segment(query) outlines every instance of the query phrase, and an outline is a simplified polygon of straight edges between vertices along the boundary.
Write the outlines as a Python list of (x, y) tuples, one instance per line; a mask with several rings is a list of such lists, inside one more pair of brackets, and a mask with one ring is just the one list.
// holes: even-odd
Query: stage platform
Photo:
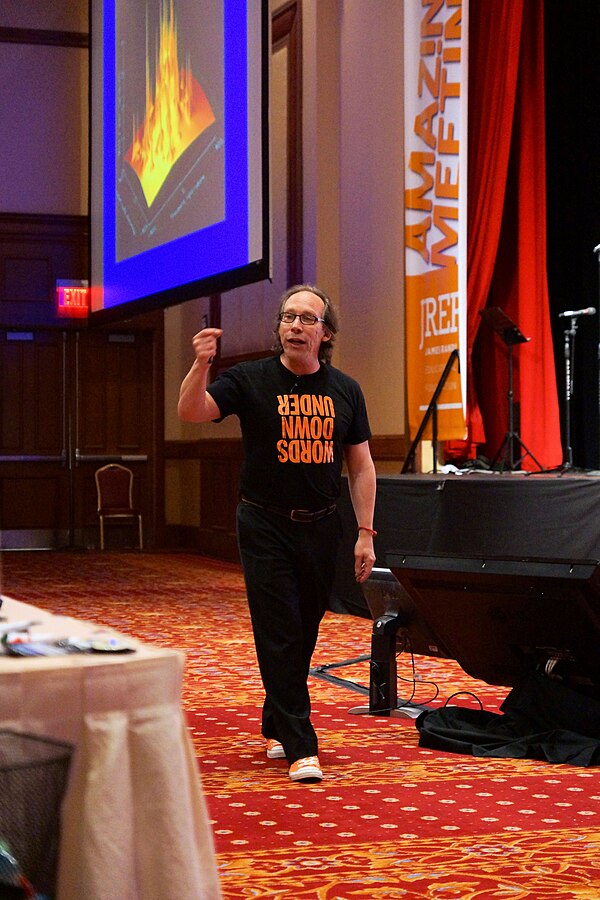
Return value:
[[(374, 542), (378, 567), (388, 567), (387, 557), (404, 553), (477, 557), (580, 561), (585, 560), (600, 560), (600, 472), (579, 472), (524, 474), (520, 472), (446, 474), (379, 476), (374, 526), (378, 533)], [(356, 524), (345, 480), (339, 507), (344, 521), (344, 537), (330, 606), (334, 610), (371, 618), (362, 591), (353, 580), (352, 550), (356, 533)]]

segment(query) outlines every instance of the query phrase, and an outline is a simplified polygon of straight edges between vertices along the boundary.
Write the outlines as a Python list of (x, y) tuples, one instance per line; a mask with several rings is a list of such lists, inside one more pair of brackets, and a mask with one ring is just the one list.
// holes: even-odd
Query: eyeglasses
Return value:
[(293, 324), (297, 317), (303, 325), (313, 326), (318, 322), (325, 323), (325, 319), (319, 317), (315, 315), (307, 313), (297, 314), (290, 312), (284, 312), (279, 314), (279, 321), (285, 324)]

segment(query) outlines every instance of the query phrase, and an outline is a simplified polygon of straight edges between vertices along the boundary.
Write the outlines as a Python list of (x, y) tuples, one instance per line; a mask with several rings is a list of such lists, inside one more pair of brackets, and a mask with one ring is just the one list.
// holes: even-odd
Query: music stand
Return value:
[[(511, 471), (518, 469), (525, 458), (529, 456), (540, 470), (544, 470), (542, 466), (522, 441), (519, 434), (515, 429), (514, 420), (513, 363), (513, 345), (527, 342), (532, 339), (525, 337), (514, 322), (499, 307), (491, 307), (479, 311), (479, 315), (488, 323), (501, 338), (508, 347), (508, 389), (507, 394), (508, 416), (508, 429), (501, 445), (492, 460), (492, 469), (502, 458), (501, 470), (507, 469)], [(516, 444), (520, 450), (519, 458), (515, 459), (514, 449)]]

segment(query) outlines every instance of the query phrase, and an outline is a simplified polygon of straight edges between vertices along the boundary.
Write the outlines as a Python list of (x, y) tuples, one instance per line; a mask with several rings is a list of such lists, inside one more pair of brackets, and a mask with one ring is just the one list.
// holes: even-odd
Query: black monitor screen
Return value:
[(419, 555), (387, 554), (387, 562), (392, 572), (410, 596), (423, 619), (462, 668), (471, 676), (491, 684), (511, 686), (527, 673), (543, 670), (549, 676), (568, 680), (595, 692), (600, 685), (600, 569), (597, 560), (488, 559)]

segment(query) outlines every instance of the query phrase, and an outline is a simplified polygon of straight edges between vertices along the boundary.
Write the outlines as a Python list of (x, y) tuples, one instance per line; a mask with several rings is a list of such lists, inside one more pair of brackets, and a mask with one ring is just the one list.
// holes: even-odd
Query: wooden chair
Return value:
[(105, 521), (118, 520), (137, 520), (138, 526), (139, 550), (143, 549), (142, 513), (133, 506), (133, 472), (128, 468), (119, 464), (112, 463), (99, 468), (95, 473), (95, 478), (97, 490), (98, 513), (100, 524), (100, 535), (101, 549), (105, 550), (104, 531)]

